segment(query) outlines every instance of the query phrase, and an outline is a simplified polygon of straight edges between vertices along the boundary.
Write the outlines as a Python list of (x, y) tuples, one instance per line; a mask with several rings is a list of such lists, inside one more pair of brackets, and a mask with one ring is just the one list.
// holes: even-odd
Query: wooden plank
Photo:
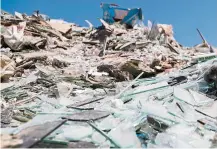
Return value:
[(204, 44), (208, 45), (207, 41), (205, 39), (199, 29), (197, 29), (198, 32), (203, 41)]
[(178, 54), (180, 53), (169, 43), (167, 43), (169, 46), (172, 52), (174, 52)]

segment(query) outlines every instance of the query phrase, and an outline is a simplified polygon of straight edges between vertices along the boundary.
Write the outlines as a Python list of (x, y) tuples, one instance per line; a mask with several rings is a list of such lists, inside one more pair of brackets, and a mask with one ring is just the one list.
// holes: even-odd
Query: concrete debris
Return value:
[(26, 22), (23, 22), (19, 23), (19, 25), (12, 25), (8, 27), (2, 26), (1, 27), (1, 33), (4, 39), (4, 41), (12, 50), (19, 51), (22, 47), (24, 40), (24, 36), (23, 38), (24, 32), (24, 30), (26, 26)]
[(4, 82), (9, 80), (9, 78), (13, 76), (15, 71), (15, 63), (12, 59), (7, 56), (3, 54), (1, 54), (1, 59), (0, 63), (1, 67), (1, 82)]
[(16, 137), (16, 136), (5, 134), (1, 134), (1, 148), (10, 148), (19, 147), (21, 144), (22, 146), (23, 140)]
[(199, 30), (203, 43), (194, 47), (183, 47), (174, 39), (173, 25), (161, 24), (149, 21), (147, 26), (131, 21), (127, 22), (126, 18), (133, 13), (138, 12), (136, 19), (141, 21), (142, 17), (141, 9), (122, 9), (114, 4), (108, 5), (103, 4), (103, 12), (108, 8), (110, 12), (117, 12), (116, 16), (105, 19), (105, 14), (101, 20), (102, 26), (96, 28), (87, 20), (89, 27), (81, 27), (75, 24), (56, 19), (50, 19), (47, 15), (40, 14), (37, 9), (31, 17), (17, 12), (13, 15), (1, 10), (1, 17), (1, 90), (1, 140), (4, 140), (0, 147), (49, 147), (114, 148), (118, 147), (123, 148), (128, 147), (133, 148), (190, 147), (216, 147), (217, 119), (216, 113), (217, 109), (217, 54), (214, 47), (208, 44)]
[(67, 24), (52, 21), (47, 22), (49, 23), (52, 28), (64, 34), (71, 29), (71, 25), (69, 23), (65, 23)]

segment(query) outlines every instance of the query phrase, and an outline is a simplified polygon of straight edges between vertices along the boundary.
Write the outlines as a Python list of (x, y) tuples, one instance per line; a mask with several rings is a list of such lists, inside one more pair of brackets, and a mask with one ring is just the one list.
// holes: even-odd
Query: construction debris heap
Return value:
[(198, 147), (202, 148), (217, 147), (217, 66), (216, 49), (207, 43), (200, 32), (203, 43), (193, 47), (184, 47), (175, 40), (172, 25), (164, 24), (156, 24), (148, 20), (148, 26), (137, 22), (142, 18), (141, 9), (123, 9), (114, 5), (102, 4), (104, 15), (101, 20), (102, 26), (96, 28), (87, 20), (89, 27), (81, 27), (73, 23), (69, 23), (62, 20), (52, 19), (36, 10), (32, 16), (15, 12), (15, 16), (1, 10), (1, 101), (1, 147), (20, 147), (25, 148), (29, 147), (90, 148), (104, 147), (131, 148), (159, 148), (164, 147), (185, 148)]

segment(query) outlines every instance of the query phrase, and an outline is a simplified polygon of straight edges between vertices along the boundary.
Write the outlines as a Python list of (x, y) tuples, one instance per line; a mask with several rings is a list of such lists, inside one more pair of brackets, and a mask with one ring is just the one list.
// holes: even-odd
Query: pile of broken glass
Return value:
[[(217, 64), (217, 58), (199, 63), (180, 70), (150, 78), (134, 80), (131, 83), (127, 82), (120, 82), (117, 89), (122, 91), (119, 94), (102, 97), (97, 99), (93, 97), (92, 99), (84, 98), (91, 91), (85, 90), (76, 90), (78, 100), (73, 103), (68, 103), (67, 96), (62, 96), (67, 94), (64, 90), (64, 84), (59, 84), (58, 88), (59, 94), (62, 99), (58, 102), (50, 97), (40, 95), (40, 99), (36, 99), (32, 102), (20, 105), (15, 108), (27, 108), (36, 113), (34, 118), (26, 123), (14, 128), (1, 128), (2, 134), (7, 133), (17, 135), (21, 132), (38, 125), (43, 125), (49, 123), (49, 128), (53, 127), (55, 121), (61, 121), (62, 126), (56, 127), (51, 131), (39, 136), (38, 146), (46, 144), (55, 145), (60, 144), (64, 146), (80, 143), (81, 147), (92, 147), (143, 148), (157, 148), (161, 147), (176, 148), (187, 148), (196, 147), (205, 148), (216, 147), (217, 134), (217, 94), (215, 81), (207, 81), (207, 77), (216, 78), (216, 73), (206, 75), (213, 66)], [(26, 132), (28, 135), (21, 137), (24, 142), (37, 136), (36, 134)], [(33, 140), (32, 143), (25, 146), (36, 144)], [(27, 138), (32, 135), (32, 138)]]

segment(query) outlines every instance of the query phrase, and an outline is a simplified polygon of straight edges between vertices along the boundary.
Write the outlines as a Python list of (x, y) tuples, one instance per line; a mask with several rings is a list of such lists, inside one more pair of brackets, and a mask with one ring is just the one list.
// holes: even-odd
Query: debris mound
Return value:
[(167, 24), (159, 24), (149, 21), (147, 26), (141, 23), (142, 9), (123, 9), (116, 5), (102, 4), (101, 6), (104, 12), (108, 10), (108, 15), (99, 20), (103, 26), (95, 27), (87, 20), (88, 27), (84, 27), (58, 19), (52, 19), (36, 10), (31, 16), (17, 12), (13, 15), (1, 10), (1, 98), (1, 140), (4, 140), (0, 147), (19, 147), (26, 148), (30, 147), (91, 148), (105, 147), (110, 148), (141, 148), (145, 147), (150, 148), (172, 147), (176, 148), (189, 147), (201, 147), (206, 148), (217, 147), (217, 70), (216, 48), (212, 47), (198, 31), (204, 42), (194, 47), (184, 47), (174, 39), (173, 25)]

